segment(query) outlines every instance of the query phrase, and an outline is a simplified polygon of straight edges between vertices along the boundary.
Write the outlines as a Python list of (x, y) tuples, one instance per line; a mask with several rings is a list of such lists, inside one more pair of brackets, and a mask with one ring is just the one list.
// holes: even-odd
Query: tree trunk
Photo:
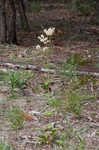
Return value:
[(96, 0), (96, 21), (99, 25), (99, 0)]
[(72, 0), (72, 9), (75, 10), (76, 8), (76, 1), (78, 0)]
[(26, 29), (30, 29), (28, 22), (28, 20), (26, 14), (26, 9), (24, 3), (24, 1), (22, 0), (18, 0), (16, 1), (17, 3), (18, 9), (20, 16), (21, 21), (21, 25), (23, 28), (26, 27)]
[(16, 11), (15, 4), (14, 0), (9, 0), (10, 10), (11, 12), (9, 18), (8, 31), (8, 43), (12, 43), (16, 44), (17, 43), (16, 32)]
[(6, 43), (7, 41), (7, 30), (6, 17), (6, 11), (5, 7), (6, 3), (6, 0), (0, 0), (0, 42), (2, 43)]

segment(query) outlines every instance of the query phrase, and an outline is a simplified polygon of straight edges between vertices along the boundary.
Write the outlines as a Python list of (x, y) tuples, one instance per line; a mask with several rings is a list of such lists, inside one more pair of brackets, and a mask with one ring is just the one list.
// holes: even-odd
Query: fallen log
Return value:
[[(4, 68), (16, 70), (18, 69), (31, 70), (35, 71), (52, 73), (53, 74), (57, 72), (56, 70), (52, 69), (41, 68), (41, 67), (31, 64), (16, 63), (8, 62), (0, 62), (0, 66), (2, 67), (0, 70), (2, 70), (3, 72)], [(78, 70), (80, 71), (78, 71), (77, 69), (77, 74), (80, 75), (88, 75), (89, 74), (96, 77), (99, 77), (99, 73), (97, 72), (83, 71)], [(67, 73), (70, 71), (67, 70), (63, 73)]]

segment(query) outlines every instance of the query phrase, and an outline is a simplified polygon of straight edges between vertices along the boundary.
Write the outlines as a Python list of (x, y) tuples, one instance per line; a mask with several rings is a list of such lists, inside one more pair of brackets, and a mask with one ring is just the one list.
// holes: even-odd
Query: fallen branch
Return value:
[[(16, 63), (17, 64), (13, 63), (9, 62), (10, 63), (4, 62), (0, 62), (0, 66), (4, 68), (0, 69), (3, 71), (5, 67), (6, 68), (11, 69), (16, 70), (14, 69), (19, 69), (30, 70), (42, 72), (51, 73), (53, 74), (57, 72), (56, 71), (52, 69), (39, 68), (41, 67), (33, 65), (32, 64), (28, 64)], [(77, 71), (77, 74), (80, 75), (88, 75), (89, 74), (93, 76), (99, 77), (99, 73), (98, 72), (94, 72), (82, 71)], [(63, 73), (68, 73), (69, 71), (68, 70)]]

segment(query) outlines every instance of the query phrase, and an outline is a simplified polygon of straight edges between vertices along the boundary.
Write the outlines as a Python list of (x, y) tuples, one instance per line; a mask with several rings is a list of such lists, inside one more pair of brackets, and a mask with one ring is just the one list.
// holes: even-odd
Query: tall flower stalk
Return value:
[[(44, 29), (43, 31), (44, 33), (39, 36), (38, 37), (39, 41), (45, 45), (45, 48), (44, 46), (43, 51), (45, 51), (49, 49), (52, 45), (52, 37), (55, 31), (55, 29), (56, 28), (52, 27), (48, 29)], [(37, 44), (36, 49), (40, 49), (40, 45), (38, 45)]]

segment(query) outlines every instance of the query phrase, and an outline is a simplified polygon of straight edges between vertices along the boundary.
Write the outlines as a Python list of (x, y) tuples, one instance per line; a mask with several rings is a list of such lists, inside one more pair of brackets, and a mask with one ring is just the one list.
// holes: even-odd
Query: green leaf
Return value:
[(16, 150), (16, 149), (6, 143), (7, 142), (0, 141), (0, 150)]
[(56, 140), (56, 143), (59, 144), (63, 144), (64, 143), (63, 140)]

